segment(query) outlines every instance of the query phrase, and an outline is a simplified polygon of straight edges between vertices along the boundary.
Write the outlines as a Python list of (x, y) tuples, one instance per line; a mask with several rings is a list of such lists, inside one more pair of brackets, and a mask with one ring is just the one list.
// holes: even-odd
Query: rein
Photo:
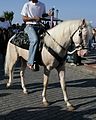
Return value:
[[(45, 28), (45, 26), (42, 22), (38, 23), (42, 25), (45, 32), (51, 37), (53, 41), (59, 45), (63, 50), (67, 50), (55, 40)], [(80, 28), (82, 27), (80, 26), (79, 26), (70, 37), (71, 43), (73, 42), (73, 39), (72, 39), (75, 34), (79, 29)], [(76, 48), (76, 49), (82, 46), (80, 45), (74, 48)], [(81, 35), (80, 37), (82, 37)], [(81, 32), (81, 34), (82, 34), (82, 33)]]
[[(57, 68), (61, 66), (64, 62), (65, 58), (66, 60), (67, 54), (67, 53), (66, 53), (63, 58), (58, 55), (52, 48), (46, 45), (46, 43), (44, 43), (44, 46), (51, 54), (52, 55), (56, 58), (59, 63), (59, 66), (58, 64)], [(51, 37), (53, 41), (59, 45), (63, 50), (67, 50), (55, 40), (45, 28), (44, 24), (41, 22), (40, 23), (43, 27), (44, 31)], [(73, 42), (73, 37), (77, 31), (81, 28), (82, 29), (80, 25), (73, 33), (70, 37), (71, 43)], [(81, 49), (82, 45), (77, 45), (79, 46), (76, 46), (74, 50), (71, 52), (69, 52), (68, 54), (72, 54), (76, 51)], [(82, 35), (82, 31), (81, 32), (79, 36), (81, 37), (82, 38), (82, 36), (81, 36), (80, 35)]]
[[(50, 52), (52, 56), (54, 56), (59, 63), (57, 67), (55, 68), (59, 68), (64, 62), (64, 61), (67, 57), (67, 53), (65, 54), (63, 58), (58, 55), (52, 48), (46, 45), (46, 43), (44, 43), (44, 47)], [(55, 40), (45, 28), (44, 24), (41, 22), (40, 22), (43, 27), (44, 31), (50, 36), (55, 43), (57, 43), (65, 52), (66, 49)]]
[(45, 26), (41, 21), (40, 23), (43, 27), (44, 31), (51, 37), (53, 41), (59, 45), (63, 50), (67, 50), (55, 40), (45, 28)]

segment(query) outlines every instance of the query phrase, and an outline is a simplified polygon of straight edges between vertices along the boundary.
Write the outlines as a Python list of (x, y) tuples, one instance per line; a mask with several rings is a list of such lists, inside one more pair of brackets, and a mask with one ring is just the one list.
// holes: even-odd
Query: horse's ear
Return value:
[(84, 18), (82, 21), (82, 26), (86, 27), (84, 26), (86, 26), (86, 22)]

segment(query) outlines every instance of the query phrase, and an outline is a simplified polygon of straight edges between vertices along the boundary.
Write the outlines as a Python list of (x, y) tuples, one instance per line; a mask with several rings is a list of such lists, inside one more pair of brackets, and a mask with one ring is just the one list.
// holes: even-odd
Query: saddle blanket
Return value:
[(10, 42), (15, 45), (24, 49), (30, 50), (29, 49), (29, 45), (30, 45), (29, 39), (27, 33), (23, 32), (25, 31), (20, 31), (22, 32), (17, 33), (14, 39), (13, 38)]

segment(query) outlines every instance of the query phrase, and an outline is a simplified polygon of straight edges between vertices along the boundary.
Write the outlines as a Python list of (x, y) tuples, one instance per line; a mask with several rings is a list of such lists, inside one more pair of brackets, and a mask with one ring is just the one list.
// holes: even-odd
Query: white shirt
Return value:
[[(31, 18), (35, 16), (42, 17), (42, 13), (43, 14), (46, 12), (45, 5), (44, 3), (38, 1), (37, 3), (32, 3), (34, 2), (30, 1), (26, 3), (25, 3), (22, 9), (21, 14), (23, 16), (27, 16)], [(26, 24), (36, 24), (36, 22), (26, 22)]]

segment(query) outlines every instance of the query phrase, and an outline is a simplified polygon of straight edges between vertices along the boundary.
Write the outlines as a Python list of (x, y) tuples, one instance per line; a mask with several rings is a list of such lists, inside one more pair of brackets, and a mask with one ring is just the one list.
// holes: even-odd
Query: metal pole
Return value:
[[(58, 21), (58, 17), (59, 10), (57, 8), (56, 13), (56, 18)], [(56, 23), (57, 26), (58, 22), (57, 20)]]
[(51, 22), (50, 27), (52, 28), (54, 25), (54, 21), (53, 23), (54, 17), (54, 10), (56, 9), (52, 8), (51, 10), (52, 10)]
[(57, 8), (56, 13), (56, 17), (58, 20), (58, 15), (59, 11)]

